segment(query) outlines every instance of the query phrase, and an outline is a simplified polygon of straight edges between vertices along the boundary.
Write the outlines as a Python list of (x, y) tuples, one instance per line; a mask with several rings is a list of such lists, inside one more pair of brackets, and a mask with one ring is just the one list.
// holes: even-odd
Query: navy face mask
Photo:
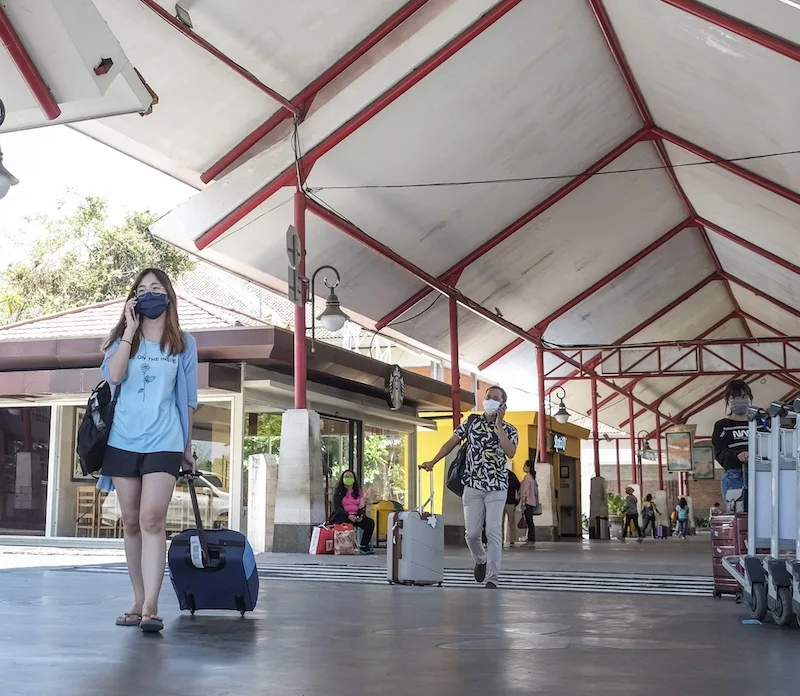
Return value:
[(165, 294), (155, 294), (148, 292), (138, 299), (137, 304), (137, 310), (144, 316), (153, 320), (159, 318), (166, 310), (169, 304), (169, 297)]

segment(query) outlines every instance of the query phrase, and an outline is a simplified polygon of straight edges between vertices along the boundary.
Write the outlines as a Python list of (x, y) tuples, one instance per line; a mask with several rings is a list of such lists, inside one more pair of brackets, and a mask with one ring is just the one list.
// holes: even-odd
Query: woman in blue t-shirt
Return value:
[(122, 316), (104, 345), (105, 357), (101, 369), (106, 380), (112, 385), (119, 385), (120, 390), (102, 469), (102, 477), (111, 477), (122, 513), (126, 559), (134, 593), (133, 608), (117, 619), (118, 626), (138, 626), (147, 633), (163, 630), (163, 621), (158, 612), (158, 600), (163, 578), (166, 553), (166, 515), (180, 469), (197, 470), (191, 451), (191, 425), (193, 412), (197, 407), (197, 351), (194, 339), (180, 329), (175, 291), (167, 275), (159, 269), (146, 269), (140, 273), (128, 294)]

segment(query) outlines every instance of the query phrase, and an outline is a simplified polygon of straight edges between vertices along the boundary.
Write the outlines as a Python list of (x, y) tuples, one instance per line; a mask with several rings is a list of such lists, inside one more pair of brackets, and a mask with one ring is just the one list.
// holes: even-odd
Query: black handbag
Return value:
[(464, 489), (463, 477), (465, 472), (468, 443), (468, 434), (474, 418), (480, 417), (477, 413), (469, 416), (466, 425), (466, 437), (455, 458), (448, 469), (446, 480), (446, 487), (459, 497), (463, 497)]
[(111, 385), (104, 380), (96, 386), (87, 403), (87, 407), (77, 433), (77, 452), (84, 477), (89, 476), (101, 471), (102, 466), (116, 406), (120, 391), (120, 385), (116, 387), (112, 396)]

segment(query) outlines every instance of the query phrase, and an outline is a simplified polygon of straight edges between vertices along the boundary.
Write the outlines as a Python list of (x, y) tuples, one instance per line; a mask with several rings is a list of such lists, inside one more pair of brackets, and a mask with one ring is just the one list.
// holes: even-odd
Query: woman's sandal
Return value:
[(142, 619), (139, 625), (141, 629), (144, 633), (160, 633), (164, 628), (164, 624), (162, 619), (155, 615), (145, 615)]
[(119, 626), (126, 627), (139, 626), (143, 618), (142, 614), (134, 612), (126, 613), (116, 619), (116, 625)]

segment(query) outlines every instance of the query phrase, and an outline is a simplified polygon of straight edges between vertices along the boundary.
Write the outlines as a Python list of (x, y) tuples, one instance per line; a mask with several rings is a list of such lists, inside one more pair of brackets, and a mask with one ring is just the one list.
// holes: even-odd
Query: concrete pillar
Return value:
[(542, 506), (542, 514), (534, 519), (537, 541), (557, 541), (560, 536), (559, 513), (554, 485), (554, 470), (552, 464), (537, 462), (535, 467), (540, 499)]
[(247, 535), (255, 552), (260, 553), (271, 552), (273, 548), (275, 515), (275, 509), (277, 498), (278, 472), (278, 464), (275, 455), (260, 454), (252, 456), (248, 459), (248, 497), (247, 520)]
[(465, 526), (462, 499), (445, 487), (446, 476), (450, 465), (457, 455), (458, 447), (444, 460), (444, 467), (440, 464), (434, 469), (435, 485), (440, 486), (443, 492), (442, 505), (442, 512), (444, 527), (445, 545), (465, 547)]
[(589, 539), (598, 538), (596, 522), (598, 517), (608, 518), (607, 482), (605, 478), (596, 476), (591, 479), (590, 486), (589, 529)]
[(664, 525), (669, 527), (671, 523), (670, 519), (670, 515), (672, 511), (668, 504), (667, 494), (667, 490), (658, 490), (654, 495), (654, 499), (656, 507), (660, 514), (657, 514), (656, 519), (656, 525)]
[(319, 415), (313, 411), (295, 409), (284, 412), (282, 422), (280, 464), (278, 474), (273, 543), (273, 551), (281, 553), (307, 553), (311, 528), (324, 522), (324, 486), (322, 469)]

